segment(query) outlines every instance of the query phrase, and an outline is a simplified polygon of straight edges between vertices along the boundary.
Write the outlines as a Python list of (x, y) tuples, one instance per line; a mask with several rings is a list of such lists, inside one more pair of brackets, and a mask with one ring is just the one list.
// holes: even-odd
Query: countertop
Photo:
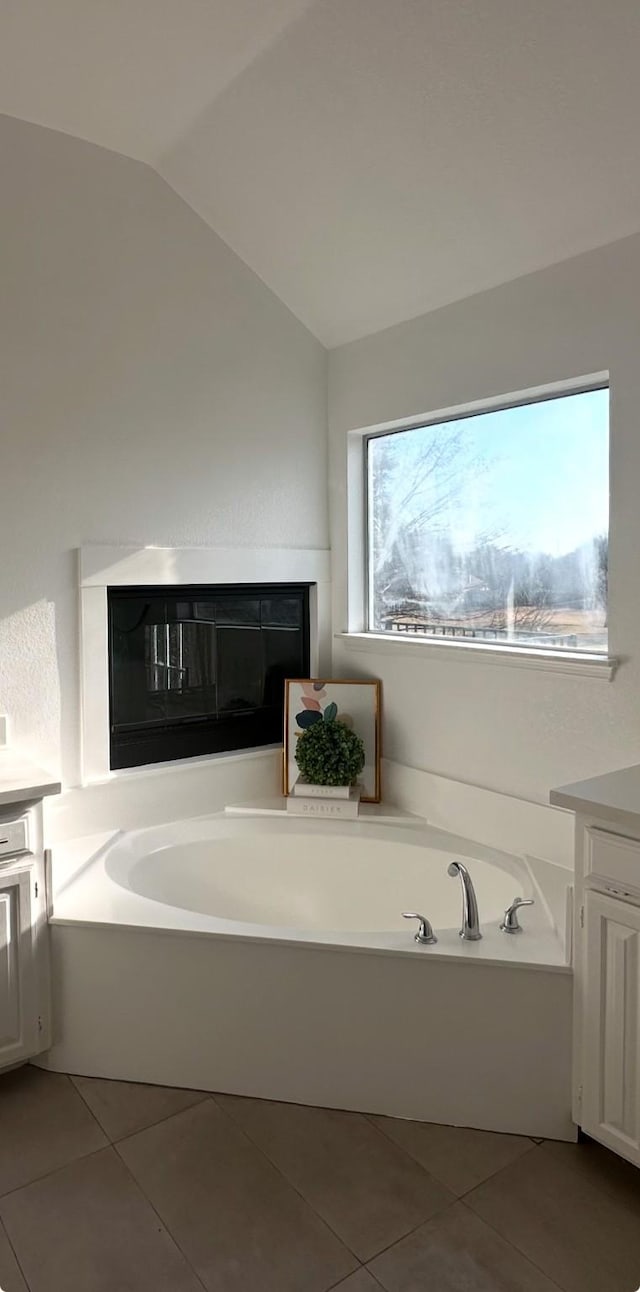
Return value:
[(36, 765), (15, 750), (7, 747), (0, 749), (0, 806), (43, 798), (44, 796), (60, 793), (61, 783), (52, 778), (51, 774)]
[(640, 833), (640, 764), (557, 788), (551, 791), (550, 802), (555, 806), (567, 808), (574, 812), (616, 823)]

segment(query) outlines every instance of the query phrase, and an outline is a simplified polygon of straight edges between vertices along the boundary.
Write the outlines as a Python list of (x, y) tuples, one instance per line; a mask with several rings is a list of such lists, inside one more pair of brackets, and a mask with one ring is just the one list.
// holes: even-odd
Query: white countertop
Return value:
[(0, 748), (0, 806), (43, 798), (44, 796), (60, 793), (61, 783), (53, 779), (50, 773), (39, 767), (10, 747)]
[(567, 808), (577, 813), (608, 820), (640, 832), (640, 764), (557, 788), (551, 791), (550, 802), (555, 806)]

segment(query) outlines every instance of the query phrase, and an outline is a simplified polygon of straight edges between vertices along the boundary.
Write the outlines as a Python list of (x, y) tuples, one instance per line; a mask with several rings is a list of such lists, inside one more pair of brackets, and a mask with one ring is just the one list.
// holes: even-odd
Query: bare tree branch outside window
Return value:
[(556, 649), (606, 651), (608, 576), (608, 391), (600, 389), (373, 438), (368, 443), (369, 621), (370, 630), (529, 644)]

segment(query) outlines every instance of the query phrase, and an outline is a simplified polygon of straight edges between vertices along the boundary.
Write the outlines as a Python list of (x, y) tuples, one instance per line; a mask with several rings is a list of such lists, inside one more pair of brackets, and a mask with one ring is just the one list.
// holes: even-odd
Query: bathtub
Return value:
[[(60, 1071), (221, 1091), (527, 1134), (575, 1138), (570, 1116), (571, 973), (531, 867), (521, 859), (437, 830), (414, 818), (382, 824), (374, 819), (349, 822), (222, 814), (71, 844), (60, 860), (51, 924), (54, 984), (54, 1045), (43, 1064)], [(469, 944), (459, 938), (462, 902), (460, 881), (446, 875), (453, 858), (465, 861), (476, 887), (483, 939)], [(501, 916), (516, 894), (536, 900), (521, 916), (525, 931), (515, 938), (499, 931)], [(439, 941), (427, 947), (414, 941), (415, 925), (401, 917), (409, 909), (429, 918)]]

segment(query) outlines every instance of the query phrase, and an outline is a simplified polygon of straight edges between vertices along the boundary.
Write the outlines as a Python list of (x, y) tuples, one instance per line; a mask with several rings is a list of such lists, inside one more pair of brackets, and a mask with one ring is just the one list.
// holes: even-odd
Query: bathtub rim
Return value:
[[(439, 941), (434, 947), (415, 944), (410, 928), (404, 937), (396, 932), (360, 932), (307, 930), (229, 920), (173, 906), (123, 887), (107, 872), (109, 854), (130, 837), (150, 836), (179, 827), (217, 821), (234, 822), (252, 820), (251, 816), (229, 816), (224, 810), (128, 832), (114, 831), (69, 842), (61, 870), (65, 877), (54, 893), (50, 922), (55, 926), (72, 926), (203, 937), (325, 950), (443, 960), (454, 963), (571, 973), (560, 939), (546, 908), (529, 859), (512, 855), (429, 825), (426, 820), (414, 817), (389, 825), (373, 821), (366, 824), (366, 836), (374, 829), (376, 838), (401, 829), (403, 836), (428, 833), (431, 844), (465, 857), (474, 855), (465, 849), (472, 848), (478, 859), (511, 872), (521, 871), (533, 888), (539, 905), (537, 915), (544, 925), (527, 932), (523, 938), (509, 938), (490, 923), (483, 926), (483, 941), (465, 944), (454, 929), (437, 930)], [(347, 833), (351, 822), (307, 822), (300, 818), (285, 818), (296, 823), (283, 827), (297, 832), (310, 825), (332, 835)], [(276, 834), (283, 820), (276, 822)], [(56, 850), (64, 853), (64, 843)]]

